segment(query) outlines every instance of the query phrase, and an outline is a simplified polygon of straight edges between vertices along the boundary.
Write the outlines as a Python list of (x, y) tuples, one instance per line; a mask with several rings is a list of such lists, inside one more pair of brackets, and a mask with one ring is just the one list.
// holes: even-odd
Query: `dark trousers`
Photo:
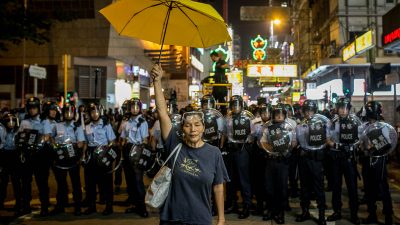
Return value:
[(358, 204), (357, 181), (357, 176), (356, 165), (353, 164), (352, 160), (347, 157), (343, 156), (338, 158), (333, 155), (333, 165), (332, 170), (333, 168), (332, 199), (332, 207), (335, 212), (340, 212), (342, 207), (341, 195), (342, 191), (342, 177), (344, 176), (348, 192), (350, 210), (352, 214), (357, 214), (358, 210)]
[(387, 175), (386, 158), (384, 157), (380, 158), (377, 160), (374, 159), (371, 161), (376, 163), (372, 165), (370, 163), (369, 157), (365, 157), (363, 160), (363, 172), (365, 176), (363, 177), (365, 184), (365, 195), (367, 203), (368, 209), (369, 214), (375, 214), (377, 209), (376, 204), (378, 193), (381, 193), (382, 197), (383, 209), (383, 215), (392, 215), (393, 211), (392, 200), (387, 179)]
[(158, 224), (163, 225), (198, 225), (196, 224), (191, 224), (182, 222), (170, 221), (160, 221), (160, 223)]
[(289, 162), (289, 185), (291, 192), (297, 191), (298, 189), (298, 177), (299, 177), (298, 173), (299, 173), (298, 169), (299, 155), (297, 154), (293, 154), (288, 158)]
[[(104, 196), (104, 199), (107, 207), (112, 207), (113, 203), (113, 173), (106, 173), (96, 166), (95, 160), (91, 159), (88, 163), (85, 168), (86, 182), (87, 199), (89, 207), (95, 207), (97, 194), (96, 189), (97, 184), (99, 188), (100, 196)], [(89, 154), (92, 154), (95, 148), (90, 147), (88, 148)]]
[(267, 202), (267, 208), (275, 215), (280, 214), (278, 213), (283, 213), (287, 202), (288, 177), (289, 169), (289, 165), (287, 159), (267, 159), (265, 166), (265, 190)]
[(57, 184), (57, 195), (56, 193), (57, 206), (62, 207), (66, 207), (68, 203), (68, 191), (67, 176), (69, 173), (70, 181), (71, 179), (73, 198), (75, 208), (76, 207), (81, 207), (82, 195), (80, 176), (80, 167), (79, 165), (77, 166), (67, 170), (61, 169), (53, 166), (53, 170)]
[(41, 202), (41, 208), (48, 208), (50, 204), (49, 199), (49, 186), (48, 182), (51, 164), (51, 151), (50, 147), (45, 147), (42, 151), (38, 153), (33, 156), (33, 172), (38, 189), (40, 202)]
[(136, 168), (133, 167), (128, 161), (124, 162), (124, 169), (125, 177), (129, 199), (131, 199), (133, 204), (134, 204), (138, 207), (142, 207), (144, 206), (144, 202), (145, 194), (146, 193), (143, 180), (144, 172), (143, 170)]
[(299, 163), (299, 169), (301, 189), (301, 200), (300, 204), (303, 210), (305, 209), (309, 209), (312, 191), (314, 191), (316, 195), (318, 208), (321, 211), (325, 210), (325, 204), (324, 179), (324, 174), (323, 161), (310, 158), (306, 156), (301, 156)]
[(251, 205), (251, 197), (252, 199), (251, 192), (250, 176), (249, 165), (250, 161), (249, 154), (249, 144), (239, 144), (237, 145), (228, 145), (229, 151), (232, 151), (228, 155), (226, 165), (229, 177), (231, 178), (231, 182), (227, 182), (226, 193), (226, 200), (228, 204), (233, 204), (237, 201), (236, 190), (237, 185), (240, 185), (240, 189), (244, 205)]
[(17, 152), (14, 150), (10, 150), (12, 151), (5, 151), (0, 154), (1, 160), (0, 158), (1, 163), (0, 167), (2, 168), (0, 174), (0, 205), (3, 205), (7, 195), (7, 187), (10, 180), (11, 179), (14, 195), (16, 202), (15, 208), (20, 208), (21, 206), (21, 181), (19, 178), (19, 172)]
[(253, 188), (252, 191), (254, 194), (256, 199), (257, 205), (257, 210), (263, 210), (265, 199), (265, 183), (263, 179), (260, 179), (266, 176), (265, 175), (265, 163), (266, 165), (265, 151), (256, 146), (253, 145), (253, 150), (254, 150), (251, 155), (250, 168), (251, 166), (251, 174), (250, 172), (252, 182), (251, 183)]

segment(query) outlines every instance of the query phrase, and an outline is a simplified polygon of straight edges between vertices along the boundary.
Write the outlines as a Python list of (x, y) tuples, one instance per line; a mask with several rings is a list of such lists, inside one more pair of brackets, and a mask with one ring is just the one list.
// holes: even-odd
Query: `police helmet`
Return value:
[(3, 115), (2, 120), (2, 124), (7, 128), (11, 128), (11, 129), (19, 126), (19, 121), (18, 119), (14, 114), (10, 113), (5, 113), (7, 114)]
[(89, 106), (89, 114), (91, 119), (93, 120), (92, 115), (93, 110), (95, 113), (95, 115), (98, 115), (98, 119), (96, 121), (101, 117), (103, 112), (102, 107), (102, 106), (95, 103), (91, 103)]
[(204, 108), (202, 107), (206, 106), (206, 109), (214, 109), (215, 107), (215, 98), (211, 95), (207, 94), (209, 95), (204, 95), (201, 100), (201, 107)]
[(318, 110), (318, 107), (316, 101), (312, 100), (305, 100), (302, 106), (302, 111), (304, 112), (309, 111), (313, 111), (315, 114)]
[(130, 110), (128, 110), (128, 106), (130, 101), (129, 100), (125, 100), (122, 105), (121, 107), (122, 111), (122, 114), (125, 115), (130, 114)]
[(128, 108), (127, 111), (131, 113), (131, 110), (133, 106), (138, 112), (137, 114), (140, 114), (142, 110), (142, 101), (141, 103), (140, 99), (136, 98), (132, 98), (131, 100), (130, 98), (128, 105), (127, 104)]
[(337, 110), (338, 108), (345, 107), (349, 110), (350, 110), (352, 106), (351, 103), (350, 99), (345, 97), (342, 97), (338, 99), (336, 105)]
[(369, 101), (365, 106), (366, 113), (366, 117), (369, 118), (377, 120), (379, 119), (382, 113), (382, 107), (381, 103), (380, 103), (376, 101)]
[(235, 110), (241, 111), (243, 108), (243, 100), (241, 96), (237, 95), (233, 95), (230, 100), (229, 105), (230, 109), (232, 110), (237, 109)]
[(286, 120), (287, 116), (287, 111), (285, 105), (281, 103), (276, 104), (278, 105), (273, 106), (272, 113), (271, 118), (272, 116), (272, 120), (275, 120), (275, 116), (280, 113), (283, 113)]
[(40, 100), (36, 97), (32, 97), (28, 99), (26, 103), (26, 108), (29, 114), (29, 110), (32, 108), (38, 108), (38, 113), (40, 113)]
[(75, 113), (75, 106), (69, 103), (65, 103), (62, 110), (63, 116), (65, 120), (69, 121), (74, 119)]
[[(48, 101), (44, 103), (42, 108), (43, 110), (43, 116), (45, 117), (49, 117), (50, 115), (50, 110), (54, 110), (58, 113), (57, 114), (59, 113), (59, 108), (57, 104), (55, 103), (57, 102)], [(50, 119), (54, 119), (56, 118), (52, 118)]]

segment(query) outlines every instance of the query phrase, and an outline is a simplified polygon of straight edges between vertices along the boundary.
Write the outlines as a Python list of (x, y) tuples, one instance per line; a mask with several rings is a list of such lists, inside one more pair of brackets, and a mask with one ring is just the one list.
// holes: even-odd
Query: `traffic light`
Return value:
[(347, 71), (342, 74), (342, 89), (345, 97), (346, 97), (350, 98), (352, 95), (354, 91), (353, 84), (353, 78), (349, 72), (350, 71)]
[(73, 103), (74, 101), (74, 97), (73, 92), (67, 92), (66, 98), (65, 102), (68, 103)]
[(324, 102), (327, 103), (328, 103), (328, 97), (329, 99), (328, 95), (328, 91), (326, 89), (324, 92), (324, 95), (323, 99), (324, 97)]
[(385, 75), (391, 73), (391, 65), (390, 63), (384, 64), (386, 63), (374, 63), (376, 64), (371, 64), (370, 68), (370, 72), (368, 82), (367, 90), (370, 94), (371, 93), (375, 91), (390, 91), (391, 89), (391, 85), (387, 86), (386, 87), (385, 79)]
[(338, 96), (337, 93), (332, 93), (332, 103), (334, 103), (334, 105), (337, 101)]

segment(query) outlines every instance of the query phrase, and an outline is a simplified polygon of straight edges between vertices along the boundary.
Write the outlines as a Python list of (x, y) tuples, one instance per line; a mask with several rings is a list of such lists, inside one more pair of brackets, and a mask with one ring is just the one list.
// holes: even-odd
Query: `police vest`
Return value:
[(310, 124), (308, 124), (309, 137), (308, 144), (311, 146), (315, 146), (313, 147), (324, 145), (326, 140), (326, 132), (325, 125), (321, 122), (323, 121), (317, 121)]
[(339, 122), (340, 129), (339, 130), (339, 139), (340, 143), (347, 144), (354, 144), (358, 139), (358, 127), (355, 123), (348, 119), (340, 119)]
[(205, 113), (205, 127), (204, 136), (205, 140), (216, 140), (218, 137), (218, 127), (217, 118), (211, 114), (207, 113), (206, 115)]
[(251, 123), (250, 119), (243, 116), (234, 116), (232, 117), (233, 127), (233, 134), (232, 136), (234, 140), (239, 141), (244, 141), (246, 140), (248, 135), (251, 133), (251, 129), (250, 124)]
[(370, 141), (376, 149), (376, 152), (371, 153), (374, 155), (382, 155), (379, 153), (385, 151), (391, 147), (391, 145), (387, 139), (384, 136), (382, 132), (382, 129), (375, 129), (368, 132), (367, 136)]
[(284, 128), (282, 123), (277, 123), (279, 124), (273, 124), (269, 126), (268, 127), (268, 133), (270, 137), (271, 143), (273, 146), (273, 152), (277, 152), (283, 154), (287, 152), (288, 152), (290, 145), (290, 139), (288, 133), (288, 131)]

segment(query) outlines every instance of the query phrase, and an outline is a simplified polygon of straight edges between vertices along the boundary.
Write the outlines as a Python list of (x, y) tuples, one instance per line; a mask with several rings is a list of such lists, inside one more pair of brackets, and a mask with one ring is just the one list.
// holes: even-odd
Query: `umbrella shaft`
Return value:
[(172, 1), (169, 6), (167, 14), (164, 22), (162, 34), (161, 47), (158, 61), (158, 65), (160, 63), (160, 59), (162, 54), (162, 51), (163, 47), (166, 34), (168, 24), (170, 15), (172, 8)]

